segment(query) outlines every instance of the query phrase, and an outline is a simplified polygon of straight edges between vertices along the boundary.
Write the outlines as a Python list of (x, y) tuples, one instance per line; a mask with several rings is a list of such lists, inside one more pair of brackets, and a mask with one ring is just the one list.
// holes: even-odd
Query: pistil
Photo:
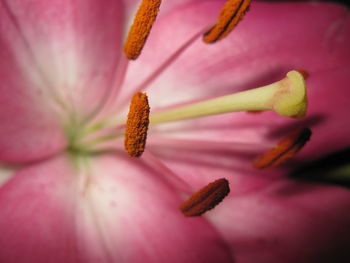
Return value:
[(152, 114), (150, 118), (151, 125), (155, 124), (201, 117), (232, 112), (247, 111), (260, 111), (271, 110), (282, 116), (297, 118), (301, 118), (305, 116), (307, 106), (306, 89), (305, 81), (303, 75), (297, 71), (291, 71), (287, 73), (286, 78), (272, 84), (262, 87), (229, 95), (203, 101), (182, 106)]

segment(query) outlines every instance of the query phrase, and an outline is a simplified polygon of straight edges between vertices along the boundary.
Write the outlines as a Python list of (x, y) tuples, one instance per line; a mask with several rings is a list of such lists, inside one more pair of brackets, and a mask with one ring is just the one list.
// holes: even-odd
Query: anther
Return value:
[(276, 147), (257, 157), (253, 162), (253, 166), (256, 168), (266, 168), (275, 167), (280, 165), (295, 156), (297, 152), (299, 152), (310, 138), (312, 133), (310, 129), (306, 128), (299, 128), (284, 138), (278, 143)]
[(149, 123), (149, 116), (150, 108), (148, 103), (148, 99), (146, 94), (139, 91), (133, 97), (131, 101), (129, 112), (126, 125), (124, 146), (130, 157), (140, 157), (144, 151), (146, 143), (147, 134)]
[(226, 37), (233, 29), (243, 17), (248, 10), (250, 5), (251, 0), (228, 0), (225, 4), (221, 11), (217, 22), (209, 31), (205, 33), (203, 37), (203, 41), (207, 43), (213, 43)]
[(302, 69), (298, 69), (297, 71), (301, 74), (303, 75), (304, 79), (307, 79), (309, 76), (309, 74), (306, 70)]
[(140, 5), (128, 34), (127, 40), (124, 46), (124, 51), (128, 59), (134, 60), (138, 58), (146, 41), (157, 16), (161, 2), (161, 0), (143, 0)]
[(224, 177), (209, 184), (192, 195), (178, 207), (184, 215), (190, 217), (197, 216), (201, 215), (207, 211), (212, 209), (216, 206), (229, 194), (230, 190), (228, 181)]

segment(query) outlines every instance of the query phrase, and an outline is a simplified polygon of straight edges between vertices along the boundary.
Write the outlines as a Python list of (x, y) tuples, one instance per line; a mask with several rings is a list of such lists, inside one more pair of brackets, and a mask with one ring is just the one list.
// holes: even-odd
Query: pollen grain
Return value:
[(226, 37), (234, 28), (243, 17), (248, 10), (250, 5), (251, 0), (228, 0), (225, 4), (221, 11), (217, 22), (210, 30), (205, 33), (203, 37), (203, 41), (207, 43), (213, 43)]
[(127, 58), (131, 60), (137, 59), (141, 53), (152, 27), (156, 19), (159, 9), (162, 0), (143, 0), (140, 5), (128, 34), (126, 42), (124, 46), (124, 52)]
[(129, 112), (126, 125), (124, 147), (130, 157), (140, 157), (145, 149), (147, 134), (149, 123), (149, 117), (150, 109), (147, 95), (139, 91), (133, 97), (131, 101)]

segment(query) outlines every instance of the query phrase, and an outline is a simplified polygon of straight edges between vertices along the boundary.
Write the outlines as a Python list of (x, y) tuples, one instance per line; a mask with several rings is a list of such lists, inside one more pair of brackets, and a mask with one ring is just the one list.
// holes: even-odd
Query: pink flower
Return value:
[[(253, 3), (251, 10), (230, 36), (214, 45), (206, 45), (195, 36), (213, 23), (224, 1), (188, 1), (172, 6), (166, 2), (139, 59), (128, 64), (121, 51), (131, 3), (125, 9), (122, 1), (76, 0), (3, 0), (0, 5), (1, 84), (0, 89), (0, 153), (2, 186), (0, 190), (0, 262), (129, 262), (348, 262), (350, 256), (347, 250), (350, 228), (350, 195), (347, 190), (337, 187), (295, 182), (286, 178), (285, 174), (298, 163), (309, 161), (349, 145), (349, 126), (346, 122), (349, 108), (346, 85), (349, 78), (350, 12), (342, 6), (324, 3)], [(308, 117), (301, 121), (279, 116), (273, 112), (254, 114), (242, 112), (188, 120), (150, 127), (145, 154), (139, 159), (129, 158), (123, 149), (122, 127), (132, 92), (140, 88), (147, 90), (153, 113), (172, 105), (224, 95), (269, 84), (282, 78), (287, 71), (300, 68), (309, 71), (308, 87), (309, 103)], [(311, 141), (294, 161), (282, 168), (264, 171), (257, 170), (249, 166), (252, 158), (300, 125), (310, 125), (314, 134)], [(231, 193), (219, 206), (201, 217), (187, 218), (177, 208), (187, 195), (216, 179), (225, 177), (230, 181)], [(178, 50), (179, 56), (165, 67), (163, 62)]]

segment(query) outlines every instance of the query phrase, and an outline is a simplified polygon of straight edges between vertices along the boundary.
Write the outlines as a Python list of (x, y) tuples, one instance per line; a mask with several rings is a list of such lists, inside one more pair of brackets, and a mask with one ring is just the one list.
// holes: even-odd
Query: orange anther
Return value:
[(140, 5), (138, 10), (136, 14), (132, 25), (128, 34), (127, 40), (124, 46), (124, 51), (127, 58), (133, 60), (137, 59), (140, 54), (150, 32), (154, 22), (155, 22), (159, 9), (162, 0), (143, 0)]
[(306, 70), (302, 69), (298, 69), (297, 71), (301, 74), (303, 75), (304, 79), (307, 79), (309, 76), (309, 74)]
[(185, 201), (179, 206), (179, 208), (185, 216), (191, 217), (195, 216), (199, 216), (207, 211), (212, 209), (216, 206), (227, 196), (230, 191), (229, 184), (227, 180), (223, 178), (221, 178), (209, 184), (192, 195)]
[(257, 157), (253, 162), (253, 166), (257, 168), (264, 168), (275, 167), (281, 164), (294, 157), (298, 151), (300, 151), (306, 143), (310, 138), (312, 133), (310, 129), (306, 128), (299, 128), (284, 138), (278, 143), (276, 147)]
[(228, 0), (225, 4), (221, 11), (216, 24), (209, 31), (205, 33), (203, 37), (203, 41), (207, 43), (213, 43), (226, 37), (233, 29), (243, 17), (248, 10), (250, 5), (251, 0)]
[(124, 142), (125, 148), (128, 153), (130, 157), (140, 157), (144, 151), (146, 143), (147, 134), (149, 122), (149, 118), (150, 108), (148, 103), (148, 99), (146, 94), (139, 91), (133, 97), (131, 101), (128, 117), (126, 125), (125, 136), (125, 140)]

